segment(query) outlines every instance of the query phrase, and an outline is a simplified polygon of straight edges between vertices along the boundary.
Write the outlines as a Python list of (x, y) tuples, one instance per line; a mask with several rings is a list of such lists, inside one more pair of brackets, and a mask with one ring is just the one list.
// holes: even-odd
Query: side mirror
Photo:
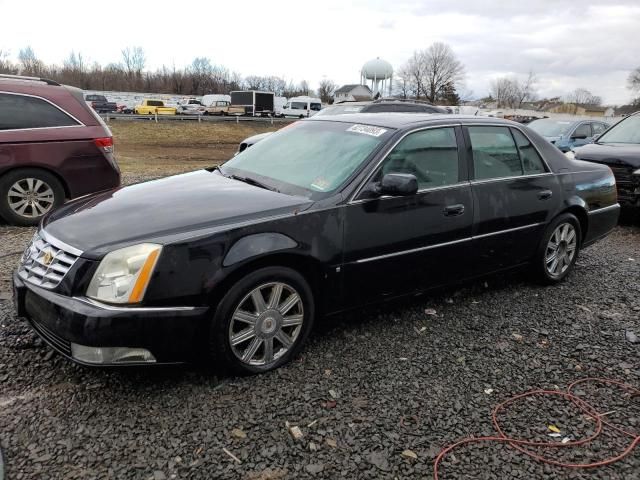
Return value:
[(418, 190), (418, 182), (416, 177), (412, 174), (396, 173), (389, 173), (384, 175), (377, 187), (377, 193), (381, 195), (402, 196), (414, 195)]

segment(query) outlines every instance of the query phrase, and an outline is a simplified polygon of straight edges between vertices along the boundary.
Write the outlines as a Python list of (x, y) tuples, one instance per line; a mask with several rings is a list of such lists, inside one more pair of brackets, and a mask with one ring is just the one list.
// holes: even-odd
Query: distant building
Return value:
[(367, 85), (355, 84), (348, 84), (350, 85), (345, 85), (336, 90), (334, 95), (335, 103), (343, 102), (348, 101), (367, 101), (372, 99), (373, 95), (371, 89)]
[(610, 107), (606, 107), (591, 105), (587, 105), (568, 103), (563, 103), (547, 107), (544, 111), (551, 113), (569, 114), (574, 115), (594, 117), (598, 117), (613, 116), (614, 110)]

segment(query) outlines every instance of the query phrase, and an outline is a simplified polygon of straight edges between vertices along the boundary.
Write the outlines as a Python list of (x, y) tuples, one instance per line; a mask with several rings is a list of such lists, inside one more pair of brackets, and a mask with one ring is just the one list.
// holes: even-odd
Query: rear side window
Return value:
[(585, 123), (580, 125), (576, 128), (576, 129), (573, 134), (573, 136), (577, 138), (580, 137), (587, 138), (592, 136), (590, 124)]
[(594, 135), (599, 134), (605, 131), (607, 127), (607, 125), (606, 124), (598, 123), (593, 123), (592, 126), (593, 133)]
[(530, 175), (543, 173), (547, 172), (542, 159), (528, 138), (517, 129), (512, 129), (513, 134), (519, 151), (523, 169), (525, 175)]
[(0, 93), (0, 130), (61, 127), (78, 125), (79, 123), (61, 110), (43, 99), (21, 95), (16, 95)]
[(519, 154), (509, 128), (505, 127), (477, 126), (470, 126), (468, 130), (472, 148), (474, 169), (474, 177), (476, 180), (519, 176), (523, 174)]

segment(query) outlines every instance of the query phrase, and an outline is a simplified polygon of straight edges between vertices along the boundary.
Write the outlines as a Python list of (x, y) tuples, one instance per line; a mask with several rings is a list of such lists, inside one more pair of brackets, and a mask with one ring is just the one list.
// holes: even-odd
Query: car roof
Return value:
[(467, 115), (447, 114), (442, 114), (390, 112), (385, 113), (355, 113), (347, 115), (325, 115), (319, 118), (312, 117), (304, 121), (330, 121), (335, 122), (363, 124), (397, 129), (418, 124), (440, 124), (447, 123), (451, 124), (468, 123), (500, 124), (509, 125), (520, 125), (518, 123), (498, 118)]

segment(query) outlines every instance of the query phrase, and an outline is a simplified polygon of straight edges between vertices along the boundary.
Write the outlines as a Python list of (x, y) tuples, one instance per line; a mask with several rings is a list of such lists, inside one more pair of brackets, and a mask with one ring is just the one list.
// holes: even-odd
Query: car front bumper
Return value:
[[(208, 314), (208, 307), (119, 307), (103, 304), (84, 297), (69, 297), (26, 283), (14, 273), (14, 302), (18, 316), (25, 318), (34, 330), (47, 344), (66, 357), (78, 363), (92, 366), (156, 364), (180, 363), (193, 360), (203, 343), (201, 331)], [(85, 361), (74, 354), (78, 347), (93, 347), (111, 349), (118, 346), (120, 350), (143, 349), (151, 353), (153, 361), (120, 361), (116, 362), (102, 361)]]

